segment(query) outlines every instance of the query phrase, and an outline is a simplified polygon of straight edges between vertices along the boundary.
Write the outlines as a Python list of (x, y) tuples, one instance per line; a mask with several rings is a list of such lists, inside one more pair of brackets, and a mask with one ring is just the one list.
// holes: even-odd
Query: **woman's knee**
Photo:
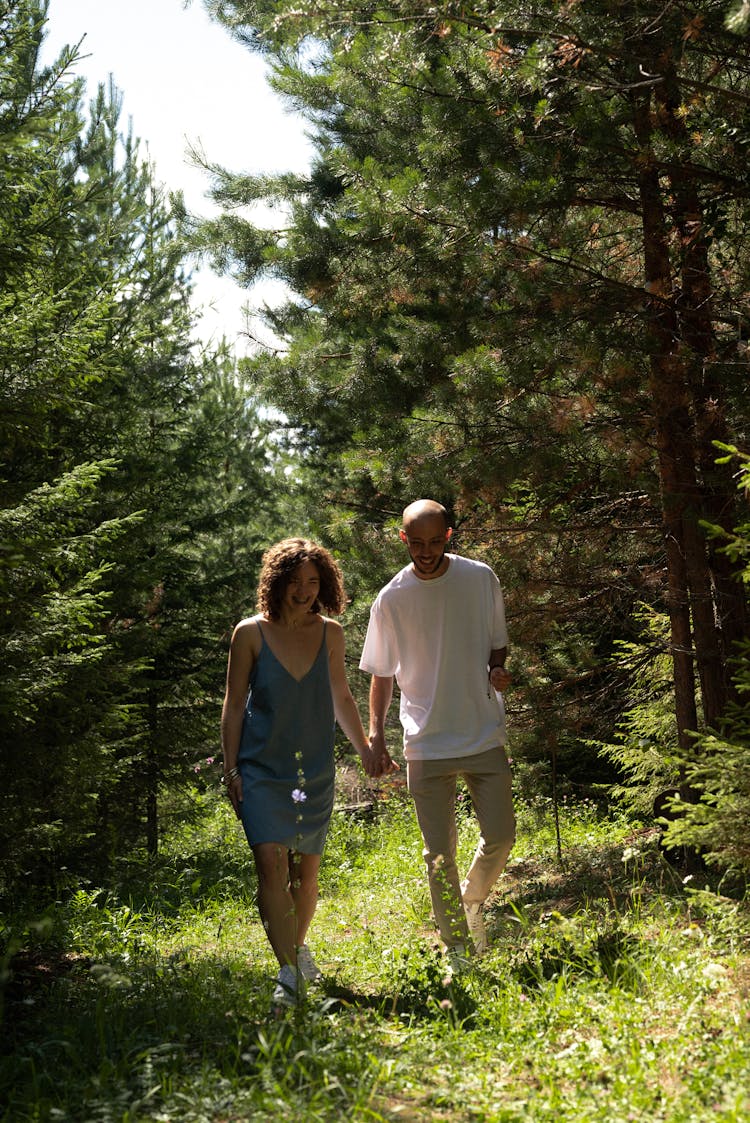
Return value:
[(266, 886), (287, 886), (289, 879), (287, 857), (287, 850), (280, 845), (270, 843), (259, 845), (253, 848), (253, 852), (259, 883)]

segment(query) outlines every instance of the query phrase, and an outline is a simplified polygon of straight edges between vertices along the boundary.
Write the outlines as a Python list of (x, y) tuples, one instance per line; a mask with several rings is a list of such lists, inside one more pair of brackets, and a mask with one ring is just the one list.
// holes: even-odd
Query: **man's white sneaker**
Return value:
[(480, 955), (486, 952), (488, 945), (487, 934), (483, 914), (483, 907), (481, 903), (471, 903), (464, 906), (469, 931), (473, 941), (476, 954)]
[(279, 970), (271, 1004), (275, 1007), (281, 1006), (294, 1007), (304, 996), (304, 980), (298, 977), (297, 968), (285, 963)]
[(457, 944), (447, 948), (446, 955), (449, 971), (451, 975), (457, 975), (467, 970), (471, 964), (471, 951), (466, 948), (464, 944)]
[(307, 945), (303, 945), (297, 949), (297, 963), (299, 971), (306, 982), (318, 982), (322, 977), (322, 972), (314, 960), (312, 955)]

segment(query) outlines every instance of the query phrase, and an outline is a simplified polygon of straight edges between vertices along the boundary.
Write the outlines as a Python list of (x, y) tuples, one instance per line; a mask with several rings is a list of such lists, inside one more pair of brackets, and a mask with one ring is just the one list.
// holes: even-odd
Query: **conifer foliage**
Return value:
[(102, 87), (84, 112), (80, 83), (69, 78), (70, 50), (45, 69), (38, 62), (47, 4), (20, 0), (0, 5), (0, 472), (2, 483), (0, 511), (0, 761), (0, 893), (63, 869), (90, 872), (138, 847), (155, 850), (164, 816), (179, 807), (179, 793), (195, 780), (194, 765), (215, 751), (226, 636), (248, 596), (260, 551), (272, 532), (273, 468), (253, 400), (224, 350), (204, 354), (190, 341), (194, 326), (182, 248), (163, 193), (138, 155), (137, 141), (119, 131), (119, 94)]
[[(215, 172), (227, 215), (204, 231), (220, 262), (247, 278), (276, 273), (298, 294), (270, 319), (289, 341), (288, 351), (257, 363), (255, 373), (312, 442), (347, 459), (345, 502), (390, 516), (418, 492), (453, 499), (466, 536), (485, 545), (516, 605), (514, 632), (532, 654), (527, 708), (544, 743), (592, 729), (615, 700), (601, 672), (618, 639), (633, 639), (645, 602), (669, 617), (677, 737), (687, 753), (700, 718), (715, 728), (733, 695), (730, 659), (748, 630), (746, 599), (736, 564), (702, 530), (705, 520), (731, 533), (737, 514), (732, 472), (717, 460), (715, 442), (747, 440), (748, 269), (750, 41), (727, 26), (728, 5), (705, 0), (667, 5), (652, 3), (435, 4), (211, 0), (207, 5), (239, 38), (268, 56), (276, 85), (310, 121), (318, 155), (309, 177), (264, 178)], [(287, 207), (277, 231), (254, 229), (232, 210), (259, 197)]]

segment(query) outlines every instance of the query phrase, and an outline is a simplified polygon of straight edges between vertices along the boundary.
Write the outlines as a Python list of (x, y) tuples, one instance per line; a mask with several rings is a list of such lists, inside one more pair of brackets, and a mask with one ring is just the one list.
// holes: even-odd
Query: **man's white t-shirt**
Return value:
[(369, 624), (359, 668), (378, 677), (395, 677), (401, 692), (400, 711), (406, 761), (468, 756), (506, 743), (503, 702), (489, 684), (488, 663), (491, 650), (506, 647), (508, 641), (503, 596), (497, 577), (488, 565), (450, 553), (448, 569), (441, 577), (425, 580), (418, 578), (409, 564), (382, 589), (371, 607)]

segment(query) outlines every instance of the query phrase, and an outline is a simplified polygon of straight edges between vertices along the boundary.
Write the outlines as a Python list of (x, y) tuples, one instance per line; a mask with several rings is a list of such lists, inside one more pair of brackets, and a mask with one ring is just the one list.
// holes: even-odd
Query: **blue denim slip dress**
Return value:
[(309, 671), (298, 681), (289, 673), (270, 648), (260, 628), (263, 644), (250, 676), (250, 687), (245, 708), (238, 761), (241, 773), (243, 797), (240, 807), (241, 819), (249, 844), (274, 842), (301, 853), (319, 854), (323, 852), (334, 801), (334, 747), (335, 717), (329, 677), (329, 662), (324, 621), (321, 646)]

